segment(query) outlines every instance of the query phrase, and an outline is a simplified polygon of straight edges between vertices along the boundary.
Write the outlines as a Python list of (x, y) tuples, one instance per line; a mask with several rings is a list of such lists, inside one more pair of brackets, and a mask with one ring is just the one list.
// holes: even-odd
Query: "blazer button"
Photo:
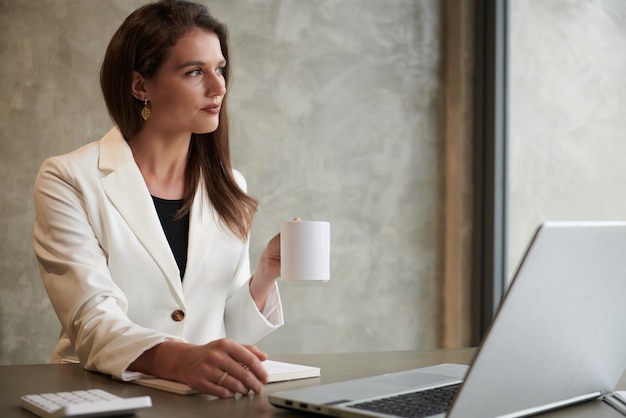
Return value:
[(179, 309), (172, 312), (171, 317), (174, 321), (179, 322), (183, 320), (185, 316), (185, 312)]

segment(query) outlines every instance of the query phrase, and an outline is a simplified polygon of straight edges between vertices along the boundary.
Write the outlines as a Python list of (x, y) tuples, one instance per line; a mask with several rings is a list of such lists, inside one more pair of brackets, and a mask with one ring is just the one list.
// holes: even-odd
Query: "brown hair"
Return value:
[[(179, 0), (163, 0), (141, 7), (128, 16), (111, 39), (100, 71), (100, 83), (108, 111), (127, 142), (141, 129), (143, 121), (140, 114), (143, 103), (131, 94), (132, 75), (135, 70), (148, 79), (154, 76), (166, 58), (170, 48), (182, 37), (194, 29), (199, 28), (216, 34), (220, 42), (222, 53), (227, 63), (224, 73), (225, 82), (227, 87), (231, 75), (228, 48), (228, 35), (226, 26), (211, 16), (204, 6), (191, 2)], [(247, 238), (258, 202), (239, 187), (234, 179), (230, 159), (228, 128), (227, 101), (225, 96), (222, 102), (218, 128), (213, 132), (205, 134), (192, 134), (185, 176), (184, 200), (181, 216), (189, 212), (201, 177), (210, 200), (221, 219), (234, 234), (243, 239)]]

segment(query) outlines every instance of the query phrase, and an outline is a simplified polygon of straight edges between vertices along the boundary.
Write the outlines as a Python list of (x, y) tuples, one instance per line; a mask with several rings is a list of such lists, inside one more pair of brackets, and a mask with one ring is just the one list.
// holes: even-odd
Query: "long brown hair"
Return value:
[[(141, 7), (127, 17), (110, 41), (100, 72), (101, 87), (109, 113), (126, 140), (130, 141), (141, 128), (143, 121), (140, 114), (143, 103), (131, 95), (132, 71), (138, 71), (144, 78), (149, 79), (155, 75), (166, 58), (170, 48), (182, 37), (194, 29), (199, 28), (217, 34), (227, 65), (223, 74), (227, 87), (231, 76), (228, 46), (228, 34), (226, 26), (213, 17), (203, 5), (181, 0), (162, 0)], [(257, 209), (258, 201), (244, 192), (234, 180), (230, 158), (229, 137), (226, 94), (222, 102), (218, 128), (213, 132), (205, 134), (192, 134), (185, 176), (184, 202), (180, 214), (189, 213), (201, 176), (210, 201), (221, 219), (236, 236), (245, 239), (250, 231), (253, 216)]]

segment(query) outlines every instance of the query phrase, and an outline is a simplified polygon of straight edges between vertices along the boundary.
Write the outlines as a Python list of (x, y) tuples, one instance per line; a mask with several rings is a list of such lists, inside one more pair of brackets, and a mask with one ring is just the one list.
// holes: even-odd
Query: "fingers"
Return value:
[(247, 349), (257, 356), (257, 357), (260, 361), (264, 361), (268, 358), (267, 354), (263, 352), (257, 347), (253, 345), (244, 345)]
[(262, 384), (266, 384), (268, 379), (267, 371), (261, 363), (267, 356), (256, 347), (249, 345), (245, 346), (240, 344), (235, 343), (228, 346), (230, 357), (236, 362), (229, 365), (230, 370), (225, 370), (245, 384), (257, 386), (257, 383), (261, 383), (257, 390), (255, 387), (250, 386), (257, 394), (262, 388)]
[[(252, 384), (248, 378), (244, 378), (240, 375), (236, 376), (226, 371), (217, 370), (222, 373), (216, 379), (217, 374), (212, 378), (214, 382), (210, 382), (211, 390), (212, 391), (208, 392), (224, 398), (227, 397), (231, 397), (238, 393), (241, 394), (247, 394), (251, 392), (258, 393), (261, 391), (263, 385), (258, 382)], [(243, 365), (238, 367), (243, 369)], [(245, 382), (240, 379), (242, 379), (247, 380)]]
[(261, 382), (246, 366), (238, 365), (233, 368), (228, 368), (233, 372), (224, 372), (217, 381), (216, 385), (233, 393), (247, 394), (251, 392), (256, 393), (260, 393), (265, 382)]
[(229, 339), (220, 339), (199, 348), (207, 350), (202, 365), (195, 371), (201, 375), (194, 379), (196, 390), (223, 398), (231, 397), (238, 393), (247, 394), (251, 392), (260, 393), (264, 385), (268, 380), (267, 372), (261, 362), (266, 359), (266, 355), (255, 346), (245, 346)]

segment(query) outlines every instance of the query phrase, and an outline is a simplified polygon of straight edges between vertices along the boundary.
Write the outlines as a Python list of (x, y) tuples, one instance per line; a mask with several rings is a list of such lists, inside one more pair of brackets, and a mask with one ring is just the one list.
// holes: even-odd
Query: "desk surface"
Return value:
[[(321, 367), (321, 378), (304, 379), (290, 382), (273, 383), (266, 386), (262, 394), (222, 400), (205, 395), (182, 396), (111, 379), (100, 374), (87, 372), (78, 365), (32, 365), (0, 366), (0, 417), (5, 418), (34, 416), (20, 407), (19, 396), (25, 394), (99, 388), (123, 397), (128, 397), (148, 395), (152, 397), (153, 407), (139, 412), (136, 417), (170, 418), (175, 417), (226, 417), (267, 418), (310, 417), (314, 416), (278, 409), (268, 403), (267, 394), (276, 391), (369, 376), (448, 362), (468, 364), (471, 360), (474, 349), (410, 351), (271, 356), (276, 360)], [(596, 400), (544, 415), (541, 417), (587, 417), (620, 418), (620, 414), (604, 403)], [(626, 387), (623, 380), (618, 388)]]

